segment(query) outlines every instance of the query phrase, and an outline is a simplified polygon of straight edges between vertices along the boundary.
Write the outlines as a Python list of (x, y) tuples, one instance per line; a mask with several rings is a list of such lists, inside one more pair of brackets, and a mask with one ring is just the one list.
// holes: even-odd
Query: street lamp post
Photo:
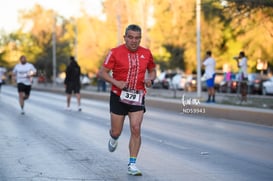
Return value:
[(72, 20), (74, 28), (75, 37), (74, 38), (74, 56), (77, 62), (78, 60), (78, 29), (77, 22), (77, 18), (73, 18)]
[(78, 62), (78, 28), (76, 23), (75, 28), (75, 57)]
[(200, 43), (201, 35), (201, 24), (200, 20), (201, 6), (201, 0), (196, 0), (196, 25), (197, 29), (196, 30), (197, 46), (197, 97), (200, 98), (201, 96), (201, 64), (200, 55), (201, 47)]
[(54, 14), (53, 16), (53, 24), (52, 39), (52, 53), (53, 51), (52, 56), (52, 66), (53, 76), (52, 78), (54, 87), (56, 84), (56, 18)]

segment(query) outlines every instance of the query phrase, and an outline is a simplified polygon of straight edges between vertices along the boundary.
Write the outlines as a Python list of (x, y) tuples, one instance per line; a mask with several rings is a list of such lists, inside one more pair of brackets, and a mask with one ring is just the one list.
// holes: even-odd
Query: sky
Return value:
[(10, 32), (14, 31), (19, 28), (18, 19), (18, 11), (21, 10), (29, 10), (33, 8), (35, 4), (40, 4), (43, 8), (48, 9), (52, 9), (59, 13), (59, 14), (68, 18), (72, 16), (80, 16), (80, 9), (85, 9), (85, 10), (88, 14), (96, 16), (100, 16), (101, 14), (102, 7), (101, 6), (101, 1), (103, 0), (0, 0), (0, 30), (4, 30), (6, 32)]

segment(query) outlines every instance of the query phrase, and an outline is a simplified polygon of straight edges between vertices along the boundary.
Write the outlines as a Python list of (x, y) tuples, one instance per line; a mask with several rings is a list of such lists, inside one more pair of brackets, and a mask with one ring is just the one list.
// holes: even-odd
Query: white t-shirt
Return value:
[(244, 73), (243, 74), (244, 78), (247, 78), (248, 77), (247, 70), (247, 59), (248, 58), (244, 57), (242, 58), (241, 58), (239, 62), (240, 70), (240, 74)]
[(5, 74), (6, 70), (6, 68), (2, 67), (0, 67), (0, 83), (2, 83), (2, 79), (4, 74)]
[(31, 85), (32, 81), (31, 82), (31, 77), (27, 76), (33, 74), (37, 73), (36, 72), (36, 68), (33, 65), (33, 64), (26, 62), (28, 63), (22, 64), (20, 63), (15, 66), (13, 70), (13, 72), (16, 76), (17, 83), (22, 83), (26, 85)]
[(212, 57), (208, 57), (203, 63), (203, 64), (205, 67), (205, 75), (206, 79), (208, 79), (212, 78), (214, 73), (215, 73), (215, 61)]

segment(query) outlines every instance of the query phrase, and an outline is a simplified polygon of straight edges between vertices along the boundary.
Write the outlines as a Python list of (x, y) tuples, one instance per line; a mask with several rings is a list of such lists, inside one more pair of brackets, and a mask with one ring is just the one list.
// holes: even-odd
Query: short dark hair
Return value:
[(242, 57), (245, 57), (245, 55), (244, 51), (242, 51), (238, 54)]
[(70, 56), (70, 59), (71, 61), (75, 61), (75, 57), (74, 56)]
[(205, 53), (209, 56), (211, 56), (212, 52), (210, 50)]
[(139, 32), (141, 33), (141, 29), (140, 26), (139, 26), (135, 24), (130, 24), (132, 25), (128, 25), (125, 31), (125, 34), (126, 36), (129, 30)]

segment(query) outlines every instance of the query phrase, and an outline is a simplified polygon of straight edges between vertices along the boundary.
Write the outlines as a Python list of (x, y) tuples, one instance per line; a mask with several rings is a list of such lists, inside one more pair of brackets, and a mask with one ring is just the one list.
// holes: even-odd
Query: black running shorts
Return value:
[(78, 83), (72, 82), (68, 82), (70, 83), (67, 83), (65, 92), (68, 94), (72, 94), (73, 91), (76, 95), (76, 93), (80, 93), (80, 89), (81, 87)]
[(146, 111), (145, 106), (145, 100), (143, 95), (142, 105), (138, 106), (139, 105), (131, 105), (120, 102), (120, 97), (114, 93), (112, 92), (111, 91), (110, 100), (110, 112), (111, 112), (118, 115), (128, 115), (129, 112), (135, 112), (143, 110), (144, 112)]
[(31, 85), (26, 85), (22, 83), (18, 83), (17, 86), (18, 92), (23, 92), (27, 95), (30, 95), (31, 87)]

